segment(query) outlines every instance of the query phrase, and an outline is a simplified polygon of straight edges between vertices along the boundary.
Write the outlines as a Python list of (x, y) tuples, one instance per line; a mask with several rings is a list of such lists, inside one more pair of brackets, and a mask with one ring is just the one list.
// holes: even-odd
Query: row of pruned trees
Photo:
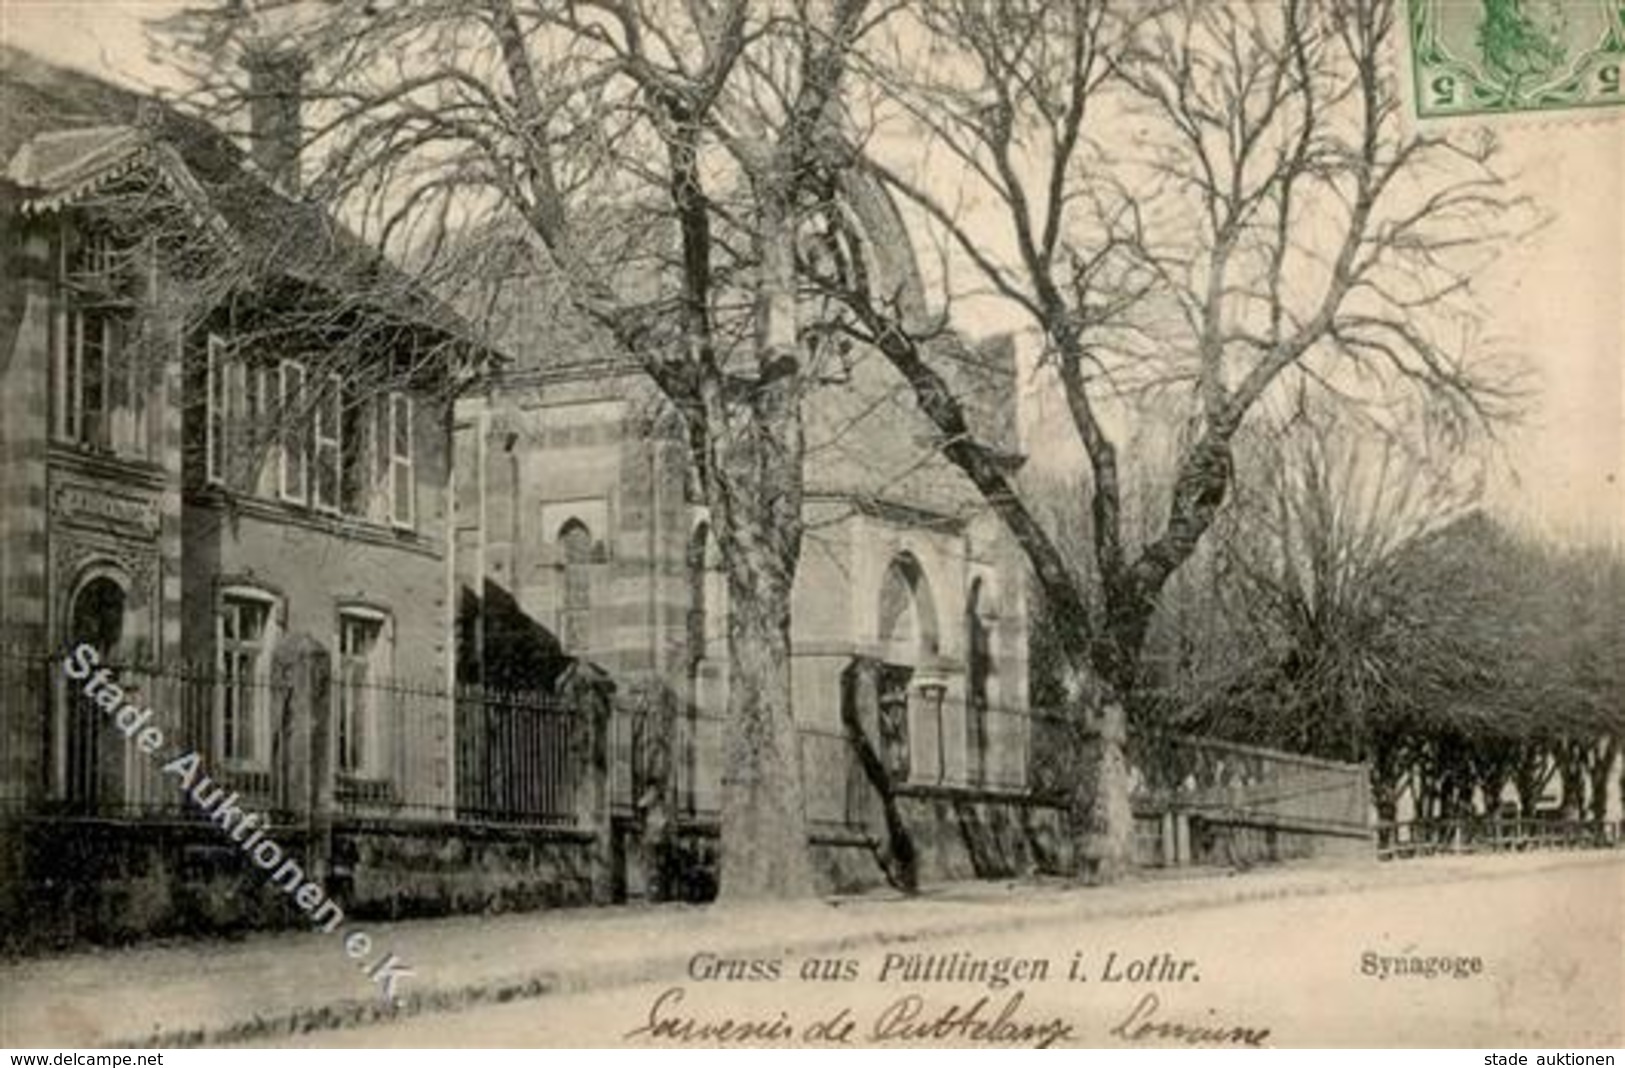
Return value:
[(1164, 649), (1183, 643), (1188, 655), (1159, 663), (1163, 713), (1193, 729), (1333, 758), (1369, 762), (1378, 818), (1457, 819), (1498, 814), (1511, 801), (1520, 815), (1533, 816), (1554, 784), (1564, 818), (1603, 820), (1625, 730), (1621, 666), (1625, 640), (1625, 556), (1616, 548), (1566, 546), (1509, 529), (1476, 509), (1476, 489), (1370, 425), (1302, 418), (1269, 439), (1272, 457), (1244, 490), (1204, 569), (1209, 585), (1185, 596), (1181, 633), (1163, 632)]

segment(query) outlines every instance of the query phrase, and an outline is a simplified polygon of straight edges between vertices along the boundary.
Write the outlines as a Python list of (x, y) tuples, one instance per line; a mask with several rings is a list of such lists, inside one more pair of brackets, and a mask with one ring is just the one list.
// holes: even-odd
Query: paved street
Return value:
[[(1113, 1045), (1127, 1041), (1176, 1042), (1196, 1030), (1218, 1044), (1574, 1047), (1621, 1044), (1625, 998), (1625, 858), (1591, 857), (1573, 864), (1503, 856), (1441, 861), (1444, 880), (1420, 885), (1411, 877), (1429, 862), (1384, 866), (1391, 883), (1303, 896), (1077, 921), (1058, 913), (1021, 929), (871, 945), (839, 954), (759, 953), (735, 968), (761, 976), (776, 958), (781, 978), (698, 981), (680, 978), (533, 998), (337, 1031), (315, 1031), (296, 1040), (313, 1046), (557, 1046), (652, 1041), (639, 1028), (654, 1028), (657, 1044), (670, 1044), (731, 1019), (783, 1044), (800, 1044), (814, 1026), (853, 1045), (872, 1045), (877, 1027), (900, 1044), (919, 1045), (935, 1033), (958, 1045), (1025, 1032), (1029, 1041), (1058, 1036), (1057, 1045)], [(877, 980), (889, 953), (895, 974), (909, 954), (934, 955), (939, 972), (1000, 956), (1048, 960), (1048, 978), (989, 989), (988, 982)], [(798, 973), (811, 955), (855, 960), (858, 978), (803, 982)], [(1456, 962), (1464, 977), (1365, 974), (1403, 967), (1392, 958), (1440, 958)], [(695, 954), (712, 945), (703, 930), (685, 942)], [(1081, 954), (1083, 983), (1067, 979), (1074, 954)], [(702, 957), (695, 967), (708, 972), (729, 967)], [(1147, 971), (1160, 982), (1129, 981)]]

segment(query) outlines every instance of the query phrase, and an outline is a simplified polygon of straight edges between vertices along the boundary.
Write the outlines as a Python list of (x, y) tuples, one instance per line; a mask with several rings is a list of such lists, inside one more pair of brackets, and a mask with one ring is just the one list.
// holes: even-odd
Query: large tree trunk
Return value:
[(1077, 725), (1079, 758), (1069, 805), (1077, 875), (1088, 882), (1113, 882), (1125, 874), (1133, 863), (1133, 817), (1130, 803), (1126, 715), (1121, 701), (1108, 698), (1096, 710), (1086, 706), (1072, 709), (1073, 722)]
[(724, 760), (721, 817), (721, 873), (719, 899), (727, 900), (800, 897), (813, 893), (797, 729), (791, 700), (789, 588), (773, 582), (751, 582), (746, 574), (730, 573), (728, 728)]
[(791, 677), (791, 594), (800, 551), (804, 440), (799, 393), (796, 281), (792, 217), (787, 192), (766, 182), (759, 184), (755, 341), (757, 378), (750, 392), (748, 417), (734, 441), (722, 445), (720, 478), (709, 479), (714, 516), (722, 518), (723, 556), (730, 592), (728, 633), (730, 662), (728, 735), (725, 755), (721, 829), (722, 870), (719, 897), (726, 900), (810, 896), (813, 892), (798, 733), (793, 707)]

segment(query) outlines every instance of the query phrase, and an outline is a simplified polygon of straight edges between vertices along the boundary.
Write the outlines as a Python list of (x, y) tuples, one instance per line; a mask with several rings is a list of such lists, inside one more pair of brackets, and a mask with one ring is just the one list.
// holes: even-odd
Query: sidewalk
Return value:
[(1614, 851), (1432, 858), (1392, 863), (1275, 867), (1244, 873), (1152, 874), (1109, 888), (1080, 888), (1057, 883), (970, 883), (934, 888), (913, 901), (887, 894), (800, 903), (741, 906), (630, 906), (350, 925), (368, 932), (375, 946), (395, 953), (415, 971), (401, 984), (401, 1005), (387, 1006), (372, 983), (345, 957), (339, 937), (307, 932), (260, 934), (238, 941), (201, 941), (113, 950), (97, 949), (0, 965), (0, 1047), (32, 1048), (109, 1045), (184, 1046), (341, 1027), (388, 1017), (682, 976), (690, 955), (701, 950), (722, 956), (839, 951), (894, 942), (1116, 916), (1147, 915), (1255, 901), (1517, 875), (1541, 869), (1621, 861)]

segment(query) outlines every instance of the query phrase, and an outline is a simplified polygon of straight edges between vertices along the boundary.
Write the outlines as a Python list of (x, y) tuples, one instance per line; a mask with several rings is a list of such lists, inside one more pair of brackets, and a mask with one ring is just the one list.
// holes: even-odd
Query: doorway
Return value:
[[(118, 763), (122, 750), (107, 738), (106, 714), (77, 687), (65, 694), (64, 762), (62, 780), (64, 802), (69, 810), (83, 814), (97, 811), (116, 798)], [(125, 588), (108, 576), (95, 576), (85, 583), (74, 598), (69, 616), (68, 645), (87, 644), (95, 648), (103, 665), (116, 666), (123, 642), (126, 605)]]

